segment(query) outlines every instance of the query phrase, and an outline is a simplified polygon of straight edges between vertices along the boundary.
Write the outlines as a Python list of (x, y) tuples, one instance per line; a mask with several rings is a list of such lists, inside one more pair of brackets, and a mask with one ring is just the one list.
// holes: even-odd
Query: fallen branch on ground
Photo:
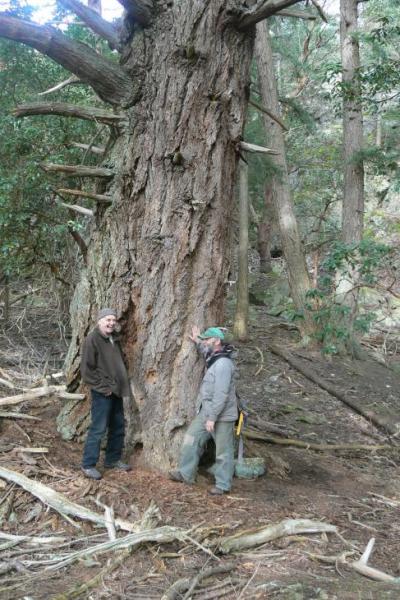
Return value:
[(222, 538), (219, 542), (218, 549), (224, 554), (238, 551), (260, 545), (265, 543), (282, 537), (307, 533), (312, 533), (329, 532), (336, 533), (337, 529), (334, 525), (305, 519), (287, 519), (279, 523), (258, 529), (245, 531), (228, 537)]
[(132, 553), (132, 549), (129, 547), (122, 552), (112, 561), (111, 561), (104, 567), (92, 578), (82, 584), (75, 586), (67, 592), (53, 596), (52, 600), (72, 600), (78, 598), (86, 597), (86, 593), (96, 587), (103, 582), (104, 576), (110, 574), (123, 563), (126, 558)]
[(398, 430), (395, 423), (390, 423), (383, 419), (373, 412), (365, 409), (348, 397), (344, 391), (339, 389), (331, 383), (326, 381), (297, 358), (283, 349), (272, 344), (268, 344), (268, 349), (273, 353), (279, 356), (288, 362), (293, 367), (302, 374), (323, 389), (338, 399), (353, 410), (362, 416), (379, 429), (390, 435), (394, 435)]
[[(106, 527), (106, 519), (104, 515), (95, 512), (71, 501), (61, 494), (49, 487), (39, 482), (30, 479), (22, 474), (0, 466), (0, 477), (9, 481), (12, 481), (26, 490), (46, 504), (64, 516), (69, 515), (77, 517), (84, 520), (87, 520)], [(125, 531), (135, 531), (135, 524), (118, 518), (114, 520), (116, 526)]]
[(48, 396), (55, 395), (59, 398), (67, 400), (84, 400), (84, 394), (67, 393), (65, 385), (52, 385), (30, 390), (24, 391), (24, 393), (12, 396), (0, 398), (0, 406), (11, 405), (18, 404), (22, 402), (42, 398)]
[(375, 538), (371, 538), (368, 543), (366, 548), (363, 554), (359, 560), (349, 563), (350, 567), (360, 574), (364, 576), (372, 579), (376, 581), (390, 582), (400, 584), (400, 578), (397, 578), (367, 565), (368, 561), (373, 549), (375, 541)]
[(393, 450), (393, 446), (389, 445), (350, 444), (319, 444), (288, 438), (280, 438), (266, 434), (247, 428), (243, 432), (243, 436), (249, 439), (254, 440), (286, 446), (290, 446), (295, 447), (319, 451), (342, 450), (363, 450), (372, 451), (389, 449)]
[(183, 578), (178, 580), (165, 592), (161, 598), (161, 600), (175, 600), (185, 593), (183, 600), (187, 600), (192, 594), (197, 585), (204, 579), (206, 579), (215, 575), (232, 571), (236, 567), (236, 563), (228, 563), (219, 565), (200, 571), (192, 580), (189, 578)]
[(39, 417), (38, 417), (27, 414), (16, 412), (14, 412), (0, 411), (0, 418), (5, 418), (22, 419), (39, 421), (43, 420)]

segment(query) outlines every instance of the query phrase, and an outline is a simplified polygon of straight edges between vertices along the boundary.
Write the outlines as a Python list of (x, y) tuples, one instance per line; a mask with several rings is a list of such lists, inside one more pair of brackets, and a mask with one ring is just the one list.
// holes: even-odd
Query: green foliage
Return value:
[(312, 313), (314, 321), (317, 325), (315, 337), (321, 344), (324, 353), (335, 354), (342, 351), (353, 332), (367, 333), (377, 316), (372, 312), (357, 314), (355, 319), (350, 307), (341, 300), (336, 299), (334, 294), (336, 277), (339, 272), (343, 276), (350, 274), (350, 270), (356, 270), (358, 274), (357, 287), (371, 286), (378, 281), (379, 273), (385, 261), (392, 254), (392, 248), (388, 245), (367, 237), (357, 244), (346, 245), (340, 242), (335, 242), (332, 247), (322, 266), (324, 274), (320, 277), (317, 288), (310, 290), (307, 295), (307, 309)]
[[(2, 134), (0, 149), (0, 272), (17, 275), (32, 275), (46, 265), (62, 265), (65, 261), (65, 250), (69, 243), (70, 229), (82, 229), (83, 220), (68, 222), (68, 213), (57, 205), (53, 189), (58, 186), (57, 176), (45, 175), (39, 166), (42, 161), (59, 162), (78, 164), (82, 162), (82, 152), (68, 146), (72, 140), (86, 142), (94, 137), (97, 128), (94, 124), (84, 121), (51, 116), (37, 116), (16, 120), (11, 113), (14, 107), (25, 102), (42, 100), (37, 94), (68, 78), (70, 74), (61, 67), (29, 47), (0, 39), (0, 127)], [(97, 102), (85, 86), (78, 85), (66, 88), (48, 97), (49, 101), (63, 101), (78, 104), (93, 104)], [(69, 28), (68, 35), (72, 35), (89, 44), (95, 44), (94, 36), (88, 33), (80, 26), (72, 24)], [(12, 13), (24, 18), (29, 18), (28, 10), (14, 3)], [(86, 163), (94, 162), (92, 156), (86, 156)], [(63, 183), (75, 185), (67, 179)]]

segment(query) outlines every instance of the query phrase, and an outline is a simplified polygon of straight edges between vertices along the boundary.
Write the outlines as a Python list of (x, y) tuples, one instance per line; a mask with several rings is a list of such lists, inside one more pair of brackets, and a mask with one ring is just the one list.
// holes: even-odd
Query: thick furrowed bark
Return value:
[(146, 30), (146, 76), (143, 98), (130, 112), (132, 129), (117, 140), (114, 150), (116, 176), (110, 192), (114, 199), (113, 206), (97, 218), (88, 253), (88, 268), (77, 290), (72, 309), (73, 339), (69, 356), (69, 379), (77, 378), (79, 348), (98, 307), (105, 304), (116, 306), (125, 330), (125, 348), (129, 361), (135, 402), (139, 413), (141, 434), (146, 458), (155, 466), (166, 468), (176, 456), (181, 436), (176, 435), (192, 416), (202, 366), (188, 337), (193, 323), (202, 326), (222, 323), (226, 280), (228, 271), (228, 243), (237, 159), (236, 148), (242, 134), (252, 45), (251, 37), (228, 28), (220, 29), (218, 24), (227, 0), (197, 0), (191, 3), (175, 4), (156, 16), (151, 29)]

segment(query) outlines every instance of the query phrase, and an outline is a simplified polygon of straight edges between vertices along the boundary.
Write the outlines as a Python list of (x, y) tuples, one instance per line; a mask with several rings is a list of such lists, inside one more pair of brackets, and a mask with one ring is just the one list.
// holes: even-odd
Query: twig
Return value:
[(184, 600), (188, 600), (191, 596), (194, 590), (201, 580), (206, 579), (214, 575), (229, 572), (233, 570), (236, 566), (236, 563), (227, 563), (209, 568), (203, 571), (200, 571), (196, 577), (192, 581), (183, 599)]

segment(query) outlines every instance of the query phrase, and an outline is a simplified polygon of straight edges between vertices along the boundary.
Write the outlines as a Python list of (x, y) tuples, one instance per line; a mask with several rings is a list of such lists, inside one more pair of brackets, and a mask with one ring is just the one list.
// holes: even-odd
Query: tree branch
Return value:
[(81, 190), (64, 188), (61, 188), (54, 191), (58, 194), (65, 194), (92, 199), (104, 203), (111, 203), (112, 201), (111, 196), (98, 194), (86, 191)]
[(71, 205), (64, 202), (58, 202), (58, 205), (70, 210), (79, 214), (83, 214), (84, 216), (88, 216), (92, 218), (94, 216), (94, 212), (91, 210), (78, 205)]
[(259, 22), (274, 15), (280, 11), (297, 3), (301, 0), (272, 0), (261, 6), (257, 6), (255, 10), (245, 12), (236, 22), (236, 27), (241, 31), (247, 30), (255, 25)]
[(69, 165), (49, 163), (41, 163), (41, 167), (44, 171), (49, 172), (63, 172), (69, 174), (73, 176), (86, 177), (94, 177), (111, 178), (114, 176), (114, 172), (110, 169), (99, 167), (94, 167), (78, 165)]
[(39, 25), (0, 13), (0, 37), (23, 43), (34, 48), (43, 54), (51, 58), (91, 86), (101, 99), (112, 104), (126, 106), (132, 104), (135, 100), (139, 91), (138, 87), (125, 71), (120, 67), (102, 56), (83, 43), (71, 40), (66, 36), (52, 27)]
[(105, 148), (88, 144), (81, 143), (77, 142), (72, 142), (68, 144), (65, 145), (68, 147), (73, 147), (87, 151), (91, 152), (98, 155), (103, 155), (105, 151)]
[(49, 89), (42, 92), (38, 93), (39, 96), (43, 96), (60, 90), (70, 85), (74, 85), (81, 84), (83, 83), (74, 75), (72, 75), (72, 76)]
[(135, 21), (143, 27), (147, 27), (151, 21), (151, 11), (153, 8), (153, 0), (118, 0), (121, 5), (125, 8), (128, 13), (133, 19)]
[(270, 110), (265, 107), (258, 102), (250, 98), (249, 102), (250, 104), (262, 112), (266, 114), (273, 120), (278, 124), (281, 126), (284, 131), (288, 131), (287, 127), (284, 123), (278, 116), (273, 114)]
[(277, 151), (272, 149), (257, 145), (248, 143), (243, 141), (239, 142), (240, 149), (248, 152), (275, 155), (280, 154)]
[(281, 10), (275, 14), (275, 16), (280, 17), (286, 17), (297, 18), (305, 20), (315, 20), (317, 19), (316, 15), (303, 11), (287, 10)]
[(97, 108), (82, 106), (66, 103), (29, 103), (17, 106), (11, 113), (17, 118), (29, 116), (48, 115), (53, 115), (77, 118), (105, 123), (110, 126), (118, 124), (121, 120), (125, 119), (125, 115), (115, 114), (109, 111)]
[(87, 246), (81, 235), (71, 226), (68, 226), (68, 230), (71, 235), (78, 246), (81, 252), (85, 266), (87, 263)]
[(328, 19), (323, 9), (316, 0), (311, 0), (312, 3), (318, 12), (322, 20), (326, 23), (328, 23)]
[(105, 20), (95, 11), (76, 0), (59, 0), (62, 5), (73, 12), (95, 33), (107, 41), (111, 49), (119, 50), (120, 44), (116, 30), (110, 23)]

